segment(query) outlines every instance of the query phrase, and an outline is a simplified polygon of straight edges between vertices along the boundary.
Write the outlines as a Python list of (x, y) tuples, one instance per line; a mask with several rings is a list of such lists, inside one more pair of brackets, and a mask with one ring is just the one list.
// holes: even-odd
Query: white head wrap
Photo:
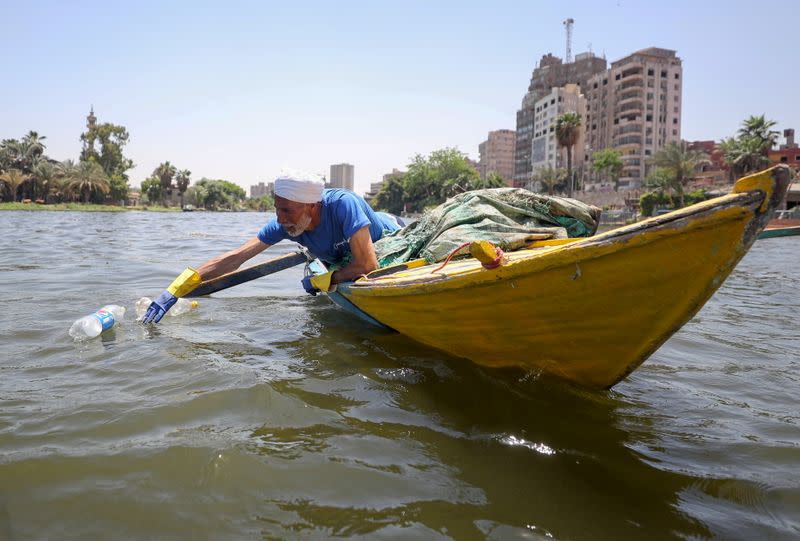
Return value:
[(324, 186), (324, 182), (320, 176), (312, 173), (305, 172), (288, 169), (282, 169), (274, 184), (274, 191), (275, 195), (295, 202), (306, 203), (315, 203), (322, 200), (322, 193)]

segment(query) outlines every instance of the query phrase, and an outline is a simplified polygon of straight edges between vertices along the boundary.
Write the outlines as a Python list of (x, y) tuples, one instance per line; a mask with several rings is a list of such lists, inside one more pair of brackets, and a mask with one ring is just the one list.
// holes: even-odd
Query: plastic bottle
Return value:
[[(165, 314), (168, 316), (175, 317), (188, 312), (198, 306), (198, 301), (191, 301), (185, 298), (179, 298), (169, 311)], [(149, 297), (141, 297), (135, 304), (135, 308), (137, 320), (140, 320), (146, 312), (152, 301)]]
[(93, 314), (85, 316), (75, 321), (69, 329), (69, 335), (76, 340), (81, 340), (94, 338), (98, 336), (103, 332), (111, 328), (123, 319), (126, 309), (118, 305), (105, 305)]

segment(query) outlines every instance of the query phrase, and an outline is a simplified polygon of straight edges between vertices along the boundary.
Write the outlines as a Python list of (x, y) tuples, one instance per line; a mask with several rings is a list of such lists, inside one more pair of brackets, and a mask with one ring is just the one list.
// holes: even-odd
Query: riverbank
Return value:
[(75, 203), (41, 204), (10, 202), (0, 203), (0, 211), (6, 210), (21, 211), (76, 211), (99, 212), (114, 212), (137, 211), (162, 212), (179, 212), (182, 210), (177, 207), (133, 206), (126, 207), (110, 205)]

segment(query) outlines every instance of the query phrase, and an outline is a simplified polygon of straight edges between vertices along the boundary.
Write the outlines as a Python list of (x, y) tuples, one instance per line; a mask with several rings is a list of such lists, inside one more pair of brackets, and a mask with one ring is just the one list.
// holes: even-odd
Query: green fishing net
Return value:
[(425, 213), (415, 222), (397, 231), (386, 234), (374, 244), (380, 268), (424, 257), (430, 263), (444, 259), (452, 252), (465, 243), (477, 240), (486, 240), (506, 251), (517, 249), (534, 240), (593, 236), (597, 228), (601, 210), (573, 199), (537, 194), (521, 188), (496, 188), (466, 192), (449, 199), (444, 203)]

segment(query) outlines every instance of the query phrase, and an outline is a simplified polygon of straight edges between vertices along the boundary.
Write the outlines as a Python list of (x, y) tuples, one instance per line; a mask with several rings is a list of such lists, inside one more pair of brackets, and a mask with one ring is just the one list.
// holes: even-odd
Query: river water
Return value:
[[(535, 375), (484, 369), (390, 333), (374, 329), (334, 307), (326, 298), (306, 296), (299, 284), (302, 268), (293, 268), (202, 299), (197, 310), (148, 330), (134, 323), (133, 304), (140, 296), (156, 296), (186, 265), (197, 265), (253, 236), (267, 216), (255, 213), (100, 213), (0, 212), (0, 539), (325, 539), (336, 536), (376, 539), (787, 539), (800, 537), (800, 324), (800, 237), (760, 240), (701, 312), (634, 373), (610, 391), (588, 391)], [(121, 326), (93, 341), (75, 344), (66, 333), (72, 321), (110, 302), (130, 309)], [(291, 251), (294, 245), (283, 243), (267, 251), (260, 260)]]

